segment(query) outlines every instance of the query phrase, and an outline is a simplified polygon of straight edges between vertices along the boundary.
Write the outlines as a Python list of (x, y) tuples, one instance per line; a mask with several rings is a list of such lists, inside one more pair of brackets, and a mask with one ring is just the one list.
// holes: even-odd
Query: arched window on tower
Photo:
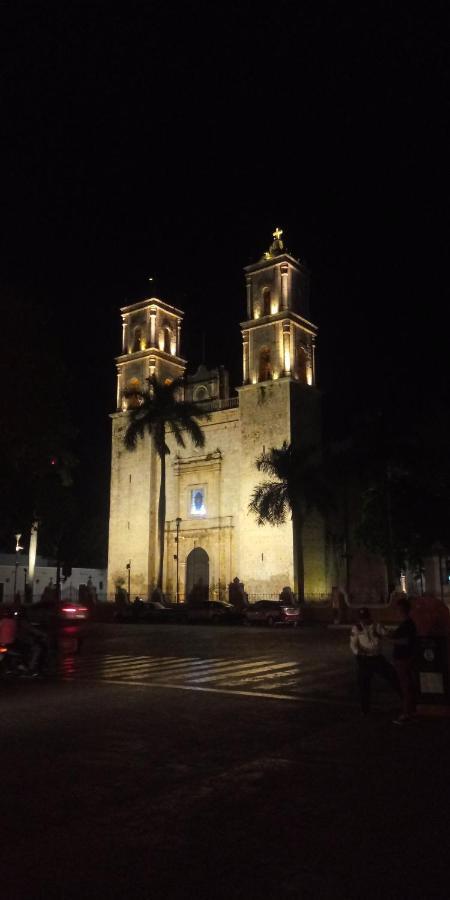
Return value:
[(171, 354), (172, 350), (171, 346), (172, 342), (172, 335), (171, 330), (169, 326), (164, 326), (160, 331), (159, 338), (159, 342), (158, 340), (160, 350), (168, 354)]
[(138, 378), (134, 377), (128, 381), (124, 397), (124, 402), (121, 406), (125, 409), (131, 409), (136, 408), (141, 405), (142, 401), (141, 390), (141, 384)]
[(133, 339), (132, 352), (137, 352), (141, 350), (142, 336), (142, 328), (138, 325), (134, 330)]
[(209, 393), (207, 387), (204, 385), (200, 385), (194, 388), (193, 395), (193, 402), (204, 402), (209, 400)]
[(299, 345), (297, 352), (297, 378), (301, 384), (307, 384), (307, 359), (306, 352), (303, 346)]
[(272, 379), (272, 368), (270, 350), (267, 346), (263, 346), (260, 350), (259, 355), (259, 376), (258, 381), (264, 381)]
[(267, 286), (263, 291), (263, 316), (270, 315), (271, 311), (271, 291)]

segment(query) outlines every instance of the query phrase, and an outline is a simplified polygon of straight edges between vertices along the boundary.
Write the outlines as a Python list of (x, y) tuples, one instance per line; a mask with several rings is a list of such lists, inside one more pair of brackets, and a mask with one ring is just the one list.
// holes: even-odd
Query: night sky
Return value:
[(100, 491), (99, 472), (107, 485), (110, 429), (108, 414), (115, 408), (115, 357), (120, 351), (120, 306), (154, 294), (186, 311), (182, 351), (193, 369), (201, 361), (204, 332), (207, 364), (228, 366), (234, 385), (241, 380), (240, 321), (246, 317), (243, 266), (259, 258), (270, 242), (275, 225), (283, 228), (288, 249), (312, 270), (312, 318), (319, 324), (318, 379), (324, 394), (327, 429), (336, 432), (362, 410), (398, 395), (399, 416), (428, 403), (431, 391), (445, 397), (448, 389), (448, 320), (444, 261), (448, 98), (448, 65), (445, 61), (445, 4), (422, 5), (422, 12), (412, 12), (413, 4), (299, 2), (191, 4), (127, 3), (114, 13), (112, 5), (20, 3), (2, 20), (2, 234), (0, 284), (4, 301), (16, 293), (52, 315), (57, 339), (71, 373), (69, 392), (87, 490)]

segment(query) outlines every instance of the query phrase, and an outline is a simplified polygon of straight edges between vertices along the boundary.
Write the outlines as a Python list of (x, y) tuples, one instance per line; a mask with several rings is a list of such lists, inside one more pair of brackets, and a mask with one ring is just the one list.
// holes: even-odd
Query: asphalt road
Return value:
[(1, 733), (2, 893), (7, 898), (143, 897), (148, 898), (290, 898), (398, 898), (447, 896), (449, 726), (446, 720), (427, 720), (399, 730), (390, 722), (397, 702), (381, 684), (371, 718), (360, 718), (347, 634), (317, 629), (272, 630), (237, 627), (93, 625), (80, 657), (62, 658), (58, 674), (53, 679), (0, 683)]

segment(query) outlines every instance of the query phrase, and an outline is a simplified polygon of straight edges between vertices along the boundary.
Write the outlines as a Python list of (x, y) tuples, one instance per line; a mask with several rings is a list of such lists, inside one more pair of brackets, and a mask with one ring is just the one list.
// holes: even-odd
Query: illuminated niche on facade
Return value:
[(189, 513), (192, 516), (198, 517), (206, 515), (205, 496), (205, 489), (203, 486), (197, 487), (190, 489)]

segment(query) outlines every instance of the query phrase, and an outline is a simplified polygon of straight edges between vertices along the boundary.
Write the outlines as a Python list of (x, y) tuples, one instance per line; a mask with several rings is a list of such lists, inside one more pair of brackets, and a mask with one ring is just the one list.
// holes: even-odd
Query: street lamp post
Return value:
[(176, 582), (176, 603), (179, 604), (179, 535), (180, 527), (182, 519), (178, 516), (176, 519)]
[(15, 564), (14, 586), (13, 593), (13, 603), (16, 597), (17, 583), (17, 577), (19, 562), (19, 557), (18, 555), (23, 548), (20, 544), (21, 533), (15, 535), (16, 540), (16, 544), (15, 551), (16, 551)]
[(130, 595), (131, 575), (131, 559), (130, 559), (126, 566), (128, 573), (128, 601), (130, 604)]

